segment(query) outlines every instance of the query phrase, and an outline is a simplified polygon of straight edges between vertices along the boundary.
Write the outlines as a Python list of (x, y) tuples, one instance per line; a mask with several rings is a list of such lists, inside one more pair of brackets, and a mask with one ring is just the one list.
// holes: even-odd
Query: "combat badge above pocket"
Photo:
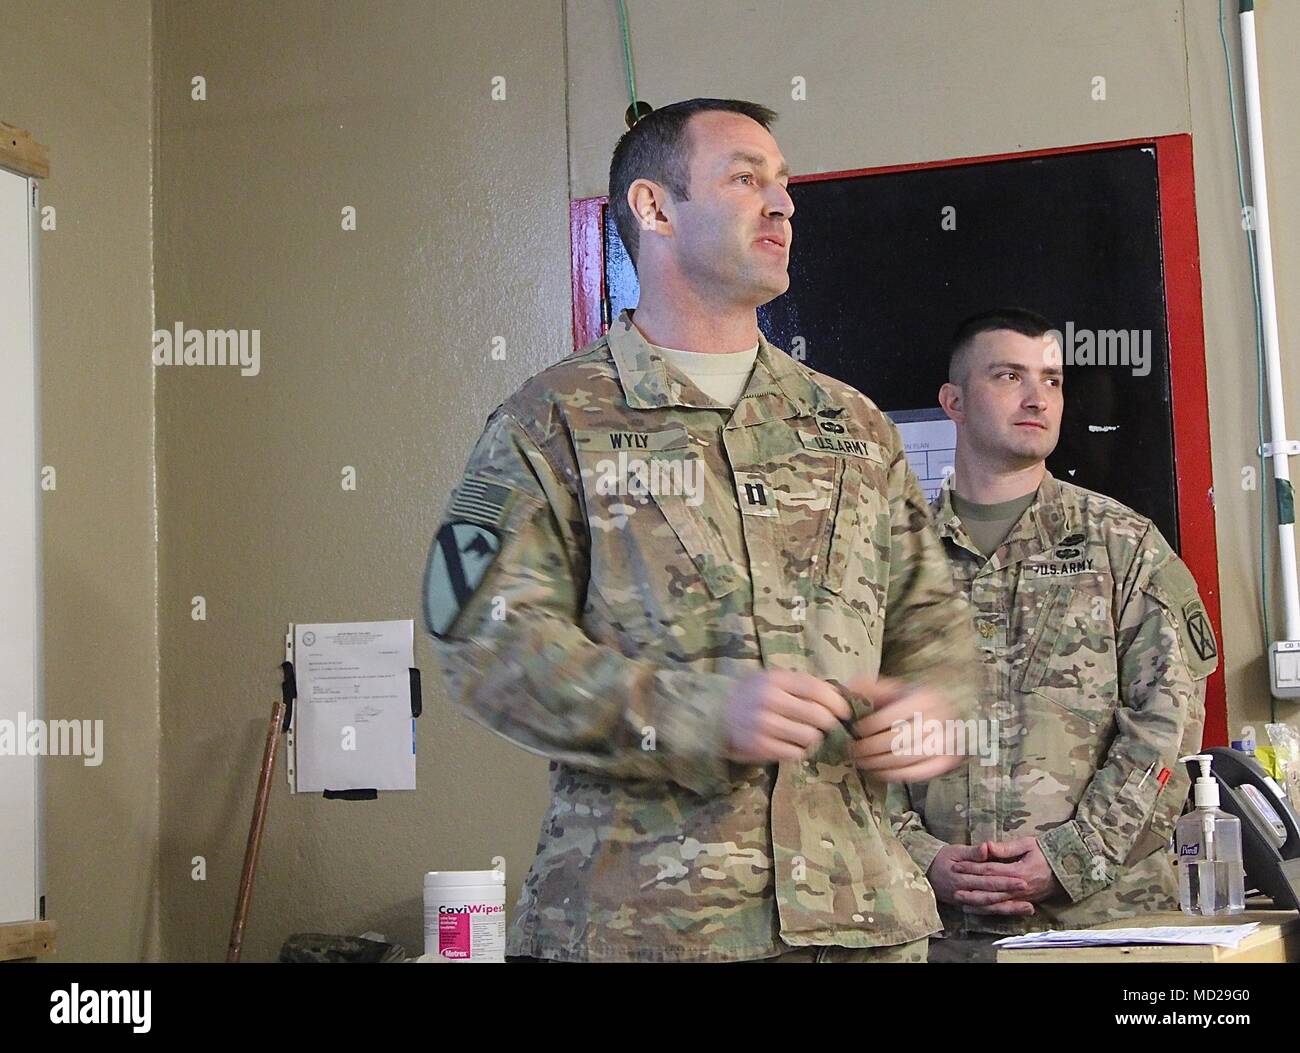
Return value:
[(461, 481), (431, 547), (424, 577), (423, 601), (426, 629), (439, 640), (449, 637), (467, 609), (478, 601), (480, 588), (502, 550), (508, 535), (518, 530), (522, 519), (544, 504), (540, 499), (488, 477), (470, 475)]

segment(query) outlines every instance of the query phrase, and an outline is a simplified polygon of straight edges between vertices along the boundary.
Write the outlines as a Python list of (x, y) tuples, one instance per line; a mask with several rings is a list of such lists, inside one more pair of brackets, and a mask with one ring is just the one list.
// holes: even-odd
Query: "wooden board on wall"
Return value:
[(20, 924), (0, 925), (0, 961), (10, 961), (52, 954), (56, 948), (56, 939), (57, 927), (54, 921), (38, 921)]
[(49, 178), (49, 164), (48, 149), (45, 145), (38, 143), (24, 130), (0, 121), (0, 167), (7, 168), (22, 175), (38, 178)]

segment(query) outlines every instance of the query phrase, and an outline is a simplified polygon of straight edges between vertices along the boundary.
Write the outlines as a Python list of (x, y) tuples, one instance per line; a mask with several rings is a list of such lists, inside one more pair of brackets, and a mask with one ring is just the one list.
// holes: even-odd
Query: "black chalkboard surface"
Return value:
[[(955, 324), (968, 315), (997, 306), (1025, 306), (1050, 318), (1072, 340), (1065, 369), (1066, 406), (1060, 442), (1048, 465), (1055, 476), (1114, 497), (1150, 517), (1176, 549), (1179, 544), (1169, 361), (1155, 147), (1130, 146), (873, 173), (807, 178), (790, 186), (795, 205), (789, 291), (759, 311), (760, 325), (771, 342), (795, 354), (800, 346), (809, 365), (857, 387), (888, 412), (931, 409), (947, 372), (943, 347)], [(611, 316), (638, 301), (636, 278), (608, 215), (604, 230), (606, 286)], [(1112, 364), (1082, 364), (1105, 340)], [(1123, 345), (1127, 364), (1115, 362)]]

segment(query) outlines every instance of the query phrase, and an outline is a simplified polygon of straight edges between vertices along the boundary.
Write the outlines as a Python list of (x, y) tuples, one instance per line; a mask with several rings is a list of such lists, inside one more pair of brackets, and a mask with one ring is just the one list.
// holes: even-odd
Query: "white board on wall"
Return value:
[(16, 748), (19, 737), (26, 744), (28, 721), (42, 719), (40, 517), (37, 465), (39, 428), (36, 341), (36, 181), (0, 167), (0, 723), (0, 760), (0, 924), (39, 919), (43, 895), (41, 805), (41, 759)]

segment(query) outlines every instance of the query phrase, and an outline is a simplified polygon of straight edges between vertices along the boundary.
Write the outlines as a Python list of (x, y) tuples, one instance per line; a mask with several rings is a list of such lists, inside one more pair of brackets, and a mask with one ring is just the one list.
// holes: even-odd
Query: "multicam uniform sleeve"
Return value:
[(1181, 804), (1173, 786), (1186, 790), (1186, 780), (1177, 775), (1169, 781), (1168, 799), (1162, 799), (1161, 769), (1181, 773), (1180, 755), (1198, 750), (1204, 715), (1205, 678), (1217, 667), (1217, 647), (1193, 576), (1153, 525), (1140, 542), (1122, 593), (1125, 599), (1116, 624), (1119, 704), (1115, 714), (1116, 732), (1105, 758), (1081, 796), (1074, 819), (1038, 837), (1041, 848), (1057, 879), (1076, 902), (1108, 886), (1116, 877), (1159, 805), (1175, 817)]
[[(892, 455), (889, 472), (891, 543), (881, 673), (942, 691), (950, 701), (953, 720), (973, 719), (977, 711), (976, 685), (980, 682), (970, 609), (954, 584), (948, 559), (933, 525), (927, 501), (907, 460), (904, 445), (896, 427), (890, 424)], [(925, 831), (922, 815), (913, 809), (910, 791), (904, 786), (891, 784), (887, 797), (892, 829), (922, 872), (926, 870), (946, 843)]]
[(926, 874), (938, 854), (948, 843), (932, 835), (925, 829), (923, 816), (912, 800), (910, 787), (905, 784), (893, 783), (887, 785), (887, 803), (892, 831), (904, 847), (915, 864)]
[(468, 716), (526, 750), (580, 768), (619, 778), (673, 781), (703, 796), (725, 792), (739, 768), (724, 759), (724, 714), (731, 678), (718, 674), (660, 667), (592, 640), (579, 624), (589, 576), (585, 516), (579, 499), (523, 425), (504, 405), (491, 415), (431, 547), (424, 580), (423, 608), (453, 704)]
[(939, 690), (947, 696), (955, 719), (973, 718), (977, 707), (978, 664), (969, 606), (954, 584), (951, 569), (920, 486), (907, 461), (901, 437), (891, 423), (892, 457), (889, 471), (890, 545), (881, 673)]

